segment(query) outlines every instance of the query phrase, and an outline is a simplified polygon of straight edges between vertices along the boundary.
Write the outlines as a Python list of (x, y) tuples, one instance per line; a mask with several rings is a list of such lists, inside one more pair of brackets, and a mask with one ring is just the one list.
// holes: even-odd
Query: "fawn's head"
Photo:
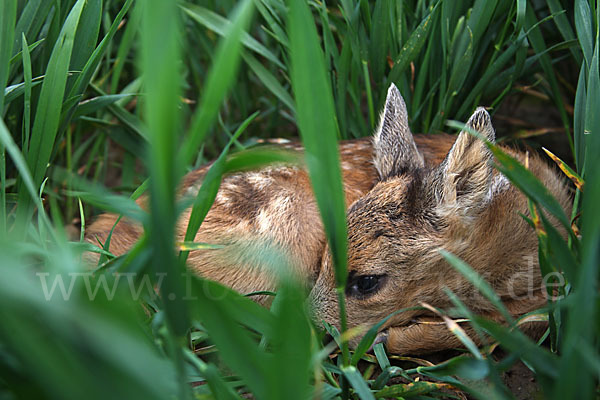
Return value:
[[(351, 205), (347, 213), (348, 233), (348, 276), (345, 290), (348, 325), (374, 324), (393, 312), (406, 307), (418, 306), (421, 300), (441, 307), (440, 298), (447, 298), (441, 288), (446, 286), (459, 292), (466, 286), (463, 279), (446, 264), (439, 252), (443, 248), (477, 265), (477, 250), (484, 252), (486, 246), (499, 246), (491, 242), (499, 238), (482, 239), (474, 237), (474, 226), (481, 224), (482, 215), (489, 214), (489, 208), (498, 207), (498, 197), (504, 197), (510, 186), (506, 178), (494, 170), (491, 164), (492, 154), (483, 141), (465, 131), (459, 134), (453, 146), (439, 166), (427, 167), (416, 145), (408, 124), (406, 106), (397, 88), (393, 84), (389, 90), (379, 126), (374, 136), (374, 162), (380, 179), (371, 191)], [(333, 265), (330, 253), (326, 252), (319, 277), (310, 295), (317, 318), (339, 326), (339, 318)], [(466, 125), (490, 141), (494, 141), (495, 135), (489, 115), (483, 108), (478, 108)], [(389, 320), (386, 326), (407, 324), (422, 311), (400, 313)]]

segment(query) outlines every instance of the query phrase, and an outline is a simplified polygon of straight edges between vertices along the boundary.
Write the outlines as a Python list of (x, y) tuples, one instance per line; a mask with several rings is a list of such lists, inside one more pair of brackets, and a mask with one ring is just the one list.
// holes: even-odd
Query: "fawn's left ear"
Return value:
[[(435, 178), (436, 198), (439, 210), (443, 213), (449, 213), (461, 215), (469, 215), (472, 211), (476, 211), (484, 204), (490, 188), (493, 171), (491, 161), (493, 157), (491, 152), (482, 140), (466, 131), (462, 131), (441, 165), (437, 169)], [(489, 114), (484, 108), (480, 107), (473, 114), (466, 124), (470, 129), (478, 132), (481, 136), (489, 141), (494, 142), (495, 134)]]
[(415, 170), (424, 166), (424, 161), (416, 146), (413, 136), (408, 125), (408, 117), (405, 103), (397, 87), (392, 83), (389, 87), (379, 126), (374, 135), (374, 163), (381, 179), (383, 180), (401, 173), (407, 170)]

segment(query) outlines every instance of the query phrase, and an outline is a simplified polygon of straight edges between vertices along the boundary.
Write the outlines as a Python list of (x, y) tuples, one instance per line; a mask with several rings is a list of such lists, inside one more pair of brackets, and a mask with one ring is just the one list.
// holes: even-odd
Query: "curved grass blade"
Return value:
[[(23, 82), (18, 84), (17, 84), (6, 87), (4, 91), (5, 95), (5, 103), (8, 104), (18, 97), (26, 92), (26, 86), (27, 82)], [(45, 77), (44, 75), (31, 79), (31, 88), (35, 87), (42, 83)]]
[(14, 142), (3, 120), (0, 118), (0, 142), (9, 154), (19, 173), (28, 195), (31, 197), (31, 201), (35, 204), (40, 214), (45, 214), (43, 206), (37, 192), (36, 186), (30, 172), (26, 161), (21, 153), (20, 149)]
[(469, 357), (459, 356), (431, 367), (419, 368), (419, 372), (432, 377), (443, 380), (445, 377), (454, 376), (459, 376), (471, 380), (478, 380), (485, 379), (491, 372), (487, 360), (475, 359)]
[(77, 118), (82, 116), (91, 114), (101, 109), (109, 106), (122, 99), (126, 98), (130, 98), (136, 94), (117, 94), (115, 95), (109, 95), (99, 96), (80, 102), (77, 106), (73, 115), (73, 119)]
[[(10, 62), (11, 66), (14, 64), (21, 62), (23, 55), (23, 51), (21, 50), (15, 55), (11, 58)], [(28, 52), (30, 53), (34, 50), (42, 43), (46, 40), (40, 39), (27, 47)], [(26, 36), (23, 33), (22, 37)]]
[(361, 400), (374, 400), (375, 398), (369, 387), (356, 367), (352, 366), (348, 366), (346, 367), (342, 367), (342, 372), (344, 376), (348, 381), (354, 389), (355, 392)]
[(407, 384), (399, 384), (390, 386), (380, 390), (375, 393), (375, 398), (407, 398), (420, 395), (424, 395), (436, 391), (451, 388), (449, 384), (445, 383), (418, 381)]
[(215, 396), (218, 399), (242, 399), (237, 393), (236, 394), (221, 375), (215, 365), (206, 363), (199, 357), (187, 349), (184, 353), (186, 358), (198, 371), (205, 380), (211, 390), (211, 394)]
[[(240, 328), (239, 323), (246, 323), (247, 319), (261, 307), (249, 299), (243, 297), (229, 289), (214, 282), (201, 280), (191, 277), (190, 285), (192, 298), (189, 305), (192, 316), (202, 322), (219, 351), (220, 356), (231, 369), (240, 375), (257, 398), (271, 399), (270, 389), (276, 386), (276, 376), (268, 370), (272, 361), (265, 353), (260, 351), (256, 343), (251, 339), (246, 331)], [(251, 312), (240, 312), (242, 303), (255, 310)], [(270, 320), (266, 326), (273, 326), (274, 321)], [(261, 308), (268, 314), (268, 310)], [(252, 359), (252, 363), (247, 362)]]
[[(193, 241), (201, 225), (209, 211), (216, 197), (221, 182), (222, 176), (225, 172), (226, 168), (226, 158), (231, 146), (245, 130), (258, 114), (258, 111), (247, 118), (239, 127), (223, 150), (220, 156), (213, 164), (203, 178), (202, 184), (195, 200), (190, 215), (187, 227), (184, 241), (189, 242)], [(185, 261), (188, 255), (187, 251), (183, 251), (179, 256), (181, 260)]]
[(580, 191), (583, 191), (584, 183), (583, 179), (574, 171), (563, 161), (554, 154), (547, 149), (543, 147), (544, 152), (556, 163), (561, 170), (575, 185)]
[(440, 250), (440, 254), (444, 257), (449, 264), (459, 272), (485, 296), (496, 308), (510, 325), (515, 321), (512, 316), (508, 311), (498, 296), (487, 282), (479, 274), (463, 261), (454, 255), (444, 250)]
[[(225, 18), (203, 7), (189, 3), (182, 7), (185, 13), (189, 15), (193, 19), (207, 28), (223, 37), (228, 37), (232, 22)], [(288, 68), (268, 49), (247, 33), (245, 31), (241, 37), (241, 41), (244, 46), (256, 53), (261, 55), (284, 70)]]
[[(554, 379), (558, 378), (558, 360), (556, 356), (542, 347), (537, 346), (534, 342), (518, 330), (512, 330), (499, 324), (480, 317), (475, 317), (476, 322), (496, 339), (505, 347), (511, 351), (519, 355), (526, 361), (535, 368), (539, 378), (550, 378)], [(548, 388), (549, 385), (542, 385)]]
[[(483, 358), (477, 346), (473, 341), (467, 334), (460, 326), (457, 321), (450, 318), (439, 310), (430, 305), (426, 303), (421, 302), (421, 305), (425, 308), (438, 315), (444, 322), (450, 332), (455, 335), (470, 353), (477, 359), (482, 360)], [(460, 322), (466, 322), (464, 319)]]

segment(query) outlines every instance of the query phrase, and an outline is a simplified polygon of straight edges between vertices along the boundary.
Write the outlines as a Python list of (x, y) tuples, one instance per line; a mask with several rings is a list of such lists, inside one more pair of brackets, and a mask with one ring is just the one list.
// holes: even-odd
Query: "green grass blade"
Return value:
[(150, 144), (147, 155), (147, 162), (150, 175), (150, 214), (146, 232), (152, 254), (151, 267), (156, 276), (164, 276), (159, 289), (166, 319), (168, 331), (166, 342), (171, 349), (179, 377), (179, 397), (183, 399), (191, 399), (190, 387), (184, 381), (183, 353), (178, 345), (184, 340), (189, 327), (188, 303), (184, 301), (184, 279), (185, 265), (177, 259), (175, 252), (175, 229), (177, 216), (176, 203), (177, 184), (182, 167), (181, 160), (176, 157), (177, 145), (180, 141), (178, 134), (181, 130), (180, 100), (182, 91), (182, 78), (179, 70), (181, 59), (181, 29), (179, 17), (179, 8), (175, 2), (153, 1), (138, 3), (140, 8), (136, 10), (143, 13), (141, 36), (142, 44), (140, 63), (147, 95), (144, 104), (144, 113), (148, 128)]
[[(554, 18), (554, 22), (559, 30), (562, 36), (565, 41), (570, 41), (575, 39), (575, 35), (572, 28), (568, 18), (566, 14), (560, 12), (564, 11), (561, 4), (559, 0), (546, 0), (551, 13), (556, 15)], [(580, 49), (575, 48), (571, 48), (570, 50), (577, 65), (581, 65), (582, 57)]]
[[(10, 103), (20, 96), (25, 93), (26, 89), (26, 84), (27, 83), (23, 82), (18, 84), (12, 85), (5, 89), (5, 105)], [(40, 85), (43, 81), (45, 77), (44, 75), (31, 79), (31, 83), (30, 87), (34, 87)]]
[(100, 43), (95, 49), (91, 56), (87, 60), (80, 75), (79, 74), (75, 83), (69, 94), (70, 98), (83, 93), (90, 82), (94, 73), (100, 62), (102, 57), (106, 51), (110, 42), (116, 33), (119, 26), (129, 9), (133, 1), (134, 0), (126, 0), (109, 29), (107, 33)]
[[(210, 334), (212, 340), (219, 350), (220, 356), (230, 368), (244, 378), (245, 382), (257, 398), (270, 399), (269, 390), (277, 385), (273, 380), (277, 378), (269, 372), (270, 360), (249, 337), (247, 331), (240, 329), (239, 323), (244, 323), (248, 314), (241, 314), (234, 310), (241, 308), (239, 302), (253, 303), (252, 301), (239, 295), (231, 290), (211, 281), (201, 281), (193, 277), (189, 277), (191, 286), (191, 294), (190, 309), (194, 318), (200, 321)], [(251, 364), (248, 360), (252, 360)]]
[(490, 372), (489, 366), (486, 361), (469, 357), (456, 357), (432, 367), (427, 367), (420, 370), (427, 374), (427, 375), (443, 379), (444, 377), (456, 375), (471, 380), (480, 380), (486, 378)]
[(448, 98), (445, 110), (449, 110), (449, 103), (451, 100), (462, 87), (467, 77), (468, 72), (470, 71), (473, 60), (473, 49), (475, 41), (474, 34), (467, 28), (465, 37), (469, 40), (465, 41), (466, 47), (463, 54), (459, 57), (457, 57), (450, 76), (447, 89), (447, 94)]
[(595, 394), (597, 387), (597, 375), (587, 368), (573, 368), (573, 366), (586, 365), (585, 357), (581, 352), (580, 342), (595, 347), (595, 352), (591, 356), (597, 360), (600, 359), (597, 347), (599, 326), (597, 322), (599, 305), (598, 298), (598, 291), (600, 256), (600, 214), (597, 210), (597, 205), (600, 198), (600, 177), (598, 155), (600, 151), (600, 115), (596, 112), (600, 99), (600, 41), (597, 29), (595, 47), (589, 70), (588, 79), (587, 101), (585, 113), (585, 139), (586, 143), (585, 174), (586, 184), (582, 207), (581, 236), (581, 263), (577, 271), (578, 275), (573, 285), (576, 289), (569, 297), (572, 302), (569, 306), (562, 349), (563, 355), (560, 367), (560, 378), (556, 383), (553, 392), (554, 399), (577, 396), (592, 398)]
[(438, 7), (442, 2), (438, 2), (431, 11), (421, 22), (417, 28), (413, 31), (401, 50), (389, 75), (388, 81), (396, 82), (404, 71), (416, 58), (429, 36)]
[(372, 345), (380, 328), (392, 317), (396, 315), (405, 311), (411, 310), (413, 308), (404, 308), (394, 312), (383, 319), (371, 327), (363, 337), (356, 348), (352, 357), (351, 361), (351, 365), (356, 366), (360, 360)]
[[(85, 1), (78, 0), (71, 10), (59, 35), (59, 39), (54, 47), (48, 65), (45, 78), (43, 82), (31, 136), (30, 147), (27, 153), (29, 167), (32, 173), (34, 183), (37, 187), (42, 183), (58, 131), (62, 102), (66, 85), (67, 75), (76, 30)], [(27, 219), (31, 211), (29, 197), (24, 190), (19, 190), (19, 200), (18, 217)]]
[[(131, 17), (127, 22), (122, 38), (119, 45), (111, 77), (111, 89), (110, 93), (116, 93), (118, 89), (118, 86), (121, 74), (126, 64), (127, 58), (134, 44), (139, 28), (139, 13), (133, 13)], [(118, 17), (115, 22), (119, 20)]]
[(370, 38), (369, 61), (373, 79), (377, 87), (382, 86), (383, 75), (386, 65), (386, 58), (388, 51), (390, 32), (390, 26), (391, 20), (388, 14), (391, 2), (388, 0), (380, 0), (375, 3), (372, 19)]
[(232, 86), (241, 58), (242, 39), (246, 28), (250, 23), (253, 9), (251, 0), (245, 0), (239, 4), (235, 10), (227, 31), (219, 46), (211, 69), (206, 79), (205, 87), (201, 102), (192, 120), (191, 128), (182, 148), (182, 157), (186, 164), (195, 159), (198, 150), (208, 132), (218, 112), (220, 106), (228, 90)]
[(587, 101), (586, 89), (587, 83), (586, 82), (587, 78), (585, 65), (582, 63), (579, 75), (576, 94), (575, 98), (573, 123), (574, 129), (574, 140), (576, 168), (580, 175), (582, 175), (583, 171), (585, 155), (585, 138), (584, 134), (585, 124), (585, 108)]
[(474, 270), (462, 260), (450, 253), (444, 250), (440, 250), (441, 255), (445, 258), (448, 263), (459, 272), (484, 295), (496, 308), (502, 315), (509, 324), (514, 322), (512, 315), (508, 311), (490, 285)]
[(244, 60), (265, 86), (268, 89), (294, 113), (295, 113), (295, 106), (292, 98), (289, 93), (277, 80), (274, 75), (270, 72), (248, 52), (244, 51), (242, 54)]
[[(165, 274), (164, 284), (161, 288), (166, 314), (174, 334), (178, 336), (183, 335), (189, 326), (186, 314), (186, 305), (181, 299), (183, 291), (183, 281), (180, 274), (183, 270), (176, 259), (174, 242), (176, 217), (175, 196), (180, 166), (176, 157), (176, 145), (179, 141), (175, 133), (181, 131), (179, 105), (181, 90), (181, 81), (178, 66), (180, 55), (180, 31), (177, 6), (170, 2), (146, 2), (140, 12), (144, 13), (143, 23), (141, 67), (144, 72), (144, 81), (147, 93), (145, 104), (145, 113), (149, 131), (150, 146), (148, 157), (150, 176), (150, 208), (149, 241), (153, 250), (153, 266), (156, 273)], [(158, 58), (163, 62), (157, 63)]]
[(355, 392), (361, 400), (374, 400), (375, 397), (369, 388), (367, 384), (360, 373), (356, 367), (352, 366), (348, 366), (342, 368), (343, 375), (348, 381), (354, 389)]
[(17, 0), (5, 0), (0, 6), (0, 117), (2, 117), (4, 109), (4, 89), (6, 86), (9, 73), (10, 61), (12, 54), (14, 35), (14, 29), (16, 20)]
[(594, 51), (594, 37), (592, 25), (593, 23), (593, 18), (588, 1), (584, 0), (575, 0), (575, 8), (574, 12), (575, 24), (577, 35), (586, 63), (588, 67), (591, 65)]
[[(130, 131), (146, 141), (149, 141), (148, 127), (135, 115), (128, 111), (122, 106), (119, 103), (119, 99), (116, 103), (107, 106), (108, 111), (111, 113), (130, 130)], [(92, 83), (90, 85), (93, 90), (101, 96), (107, 96), (109, 95)]]
[(77, 106), (73, 115), (73, 119), (86, 115), (94, 113), (124, 98), (130, 98), (134, 95), (130, 94), (116, 94), (114, 95), (109, 95), (99, 96), (80, 102)]
[(268, 1), (262, 0), (258, 1), (255, 1), (255, 5), (261, 15), (265, 20), (273, 33), (273, 35), (278, 42), (285, 47), (289, 47), (289, 41), (285, 32), (281, 26), (281, 20), (278, 15)]
[(312, 397), (310, 383), (311, 378), (314, 373), (311, 369), (311, 349), (310, 324), (306, 314), (304, 290), (300, 282), (294, 282), (288, 277), (284, 277), (280, 282), (276, 301), (271, 308), (276, 319), (270, 344), (273, 349), (273, 374), (277, 383), (276, 390), (270, 397), (275, 400), (284, 398), (289, 399), (305, 400)]
[[(332, 93), (328, 80), (323, 57), (314, 23), (307, 5), (300, 0), (291, 0), (288, 24), (290, 43), (292, 84), (296, 101), (297, 119), (300, 132), (306, 151), (306, 160), (313, 187), (330, 247), (335, 268), (336, 284), (338, 292), (342, 332), (345, 328), (344, 290), (347, 277), (346, 266), (347, 262), (345, 206), (337, 146), (338, 131)], [(344, 345), (344, 359), (348, 361), (347, 349)], [(313, 93), (320, 93), (316, 97)]]
[(75, 38), (71, 60), (70, 69), (76, 71), (82, 70), (86, 64), (97, 44), (102, 12), (102, 0), (87, 0), (82, 11)]
[[(52, 1), (36, 0), (28, 0), (25, 5), (19, 17), (15, 28), (14, 35), (15, 42), (14, 42), (12, 54), (16, 55), (21, 48), (21, 38), (24, 34), (27, 37), (29, 42), (34, 42), (43, 26), (46, 22), (49, 13), (54, 3)], [(14, 77), (17, 72), (17, 66), (13, 65), (10, 76)]]
[[(536, 345), (534, 342), (518, 330), (511, 330), (494, 322), (479, 317), (475, 317), (477, 324), (483, 328), (512, 352), (516, 353), (536, 369), (539, 379), (558, 378), (558, 361), (556, 356), (545, 349)], [(548, 380), (542, 381), (542, 386), (549, 388)]]
[(24, 92), (23, 115), (23, 123), (22, 150), (23, 154), (27, 159), (27, 149), (29, 148), (31, 128), (31, 99), (33, 82), (32, 84), (32, 68), (29, 50), (25, 36), (23, 34), (22, 39), (23, 68), (24, 82)]
[(186, 358), (192, 365), (196, 367), (198, 371), (206, 381), (216, 399), (224, 399), (228, 400), (233, 399), (242, 399), (237, 393), (236, 394), (221, 375), (215, 365), (206, 363), (198, 356), (190, 351), (185, 351)]
[[(21, 62), (23, 54), (22, 50), (12, 57), (10, 61), (11, 67), (13, 66), (11, 65)], [(44, 42), (44, 39), (41, 39), (28, 46), (28, 50), (30, 54), (33, 50), (34, 50), (41, 44)], [(22, 36), (24, 37), (24, 33)]]
[(597, 109), (598, 101), (600, 101), (600, 82), (599, 63), (598, 53), (600, 52), (599, 36), (597, 32), (596, 46), (589, 70), (587, 82), (587, 92), (586, 97), (584, 127), (583, 134), (585, 145), (585, 159), (584, 161), (585, 169), (582, 173), (582, 178), (586, 179), (588, 173), (592, 174), (595, 173), (592, 166), (597, 165), (596, 158), (598, 156), (597, 149), (595, 146), (598, 142), (598, 132), (599, 126)]
[(527, 169), (516, 160), (504, 152), (497, 146), (489, 146), (499, 164), (497, 166), (500, 171), (516, 186), (529, 197), (546, 208), (550, 212), (559, 219), (566, 229), (570, 229), (570, 224), (563, 208), (544, 185)]
[[(564, 101), (561, 94), (555, 72), (549, 55), (544, 53), (539, 60), (549, 84), (552, 97), (561, 117), (568, 138), (569, 138), (568, 142), (572, 153), (574, 156), (573, 140), (570, 133), (570, 122), (564, 105)], [(533, 48), (536, 53), (543, 53), (547, 48), (539, 26), (533, 27), (538, 23), (534, 11), (529, 7), (526, 13), (526, 24), (529, 28), (528, 37)]]

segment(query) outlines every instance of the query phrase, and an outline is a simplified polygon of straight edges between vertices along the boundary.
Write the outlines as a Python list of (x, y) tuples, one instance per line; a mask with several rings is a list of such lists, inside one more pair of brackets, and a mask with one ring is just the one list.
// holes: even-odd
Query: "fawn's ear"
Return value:
[[(439, 212), (457, 215), (470, 215), (473, 211), (477, 211), (485, 202), (490, 189), (493, 171), (491, 161), (493, 157), (483, 140), (466, 131), (462, 131), (444, 160), (437, 169), (435, 179), (436, 198)], [(470, 129), (478, 132), (482, 137), (489, 141), (494, 142), (495, 134), (489, 114), (484, 108), (480, 107), (475, 111), (466, 124)]]
[(374, 136), (374, 163), (379, 175), (382, 180), (400, 174), (402, 171), (421, 168), (425, 165), (421, 155), (418, 151), (412, 134), (409, 128), (407, 111), (405, 103), (396, 86), (392, 83), (388, 90), (386, 101), (381, 117), (379, 125)]

